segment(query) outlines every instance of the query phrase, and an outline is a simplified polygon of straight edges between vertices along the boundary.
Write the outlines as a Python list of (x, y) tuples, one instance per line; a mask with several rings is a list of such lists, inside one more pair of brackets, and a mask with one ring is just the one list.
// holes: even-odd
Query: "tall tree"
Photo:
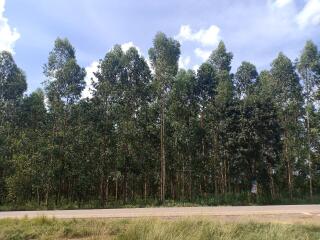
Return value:
[[(116, 122), (117, 126), (118, 146), (118, 153), (120, 157), (121, 167), (121, 171), (124, 176), (124, 202), (128, 202), (128, 195), (130, 171), (140, 164), (137, 160), (137, 156), (143, 159), (143, 154), (140, 153), (140, 147), (137, 143), (142, 140), (138, 138), (139, 134), (139, 131), (144, 131), (138, 127), (138, 123), (141, 122), (138, 118), (144, 114), (140, 111), (146, 111), (147, 105), (150, 98), (147, 91), (149, 88), (151, 78), (151, 74), (148, 66), (145, 60), (139, 54), (136, 48), (130, 48), (123, 56), (123, 63), (124, 77), (118, 83), (115, 91), (119, 96), (119, 101), (116, 107), (118, 113)], [(133, 183), (138, 176), (131, 176), (131, 182)]]
[(255, 122), (260, 116), (256, 114), (256, 95), (254, 95), (254, 92), (258, 75), (256, 68), (254, 65), (248, 62), (242, 62), (238, 68), (234, 78), (235, 82), (235, 90), (237, 98), (239, 102), (238, 106), (240, 114), (239, 119), (239, 134), (237, 138), (238, 144), (238, 154), (239, 152), (238, 161), (238, 168), (241, 169), (240, 172), (245, 173), (246, 178), (241, 177), (238, 181), (242, 183), (249, 189), (250, 187), (250, 182), (257, 179), (257, 174), (259, 166), (259, 162), (257, 160), (259, 157), (259, 147), (258, 136)]
[(45, 83), (45, 89), (48, 100), (51, 118), (52, 128), (51, 163), (55, 160), (56, 172), (56, 177), (58, 182), (56, 192), (56, 201), (60, 200), (63, 190), (68, 191), (67, 187), (65, 187), (71, 179), (68, 175), (68, 169), (70, 166), (71, 159), (67, 158), (68, 151), (67, 150), (68, 143), (66, 143), (72, 139), (72, 129), (68, 128), (68, 122), (70, 118), (71, 110), (72, 106), (80, 99), (81, 93), (85, 86), (85, 82), (84, 79), (86, 75), (85, 69), (80, 67), (77, 63), (75, 53), (75, 49), (67, 39), (63, 39), (57, 38), (54, 44), (53, 50), (49, 53), (48, 62), (44, 67), (44, 73), (47, 79)]
[(312, 169), (313, 167), (311, 155), (312, 148), (311, 137), (311, 129), (315, 124), (310, 122), (310, 114), (311, 116), (314, 109), (315, 97), (315, 87), (318, 87), (320, 82), (320, 55), (318, 51), (317, 46), (311, 41), (307, 41), (307, 42), (301, 54), (297, 67), (303, 83), (305, 98), (306, 117), (307, 151), (307, 157), (309, 172), (309, 191), (311, 199), (313, 195), (313, 173)]
[(295, 68), (290, 59), (280, 52), (278, 56), (271, 64), (270, 79), (273, 88), (273, 92), (278, 111), (278, 115), (283, 132), (282, 136), (283, 146), (282, 154), (284, 162), (286, 165), (287, 184), (290, 197), (292, 198), (293, 194), (293, 179), (294, 165), (297, 159), (301, 160), (301, 156), (297, 153), (300, 146), (299, 142), (298, 142), (301, 130), (302, 104), (302, 90), (297, 73), (295, 72)]
[(10, 138), (16, 131), (13, 130), (17, 127), (17, 121), (18, 107), (21, 101), (23, 94), (27, 88), (26, 78), (24, 73), (16, 64), (10, 52), (2, 51), (4, 52), (0, 52), (0, 202), (4, 200), (5, 190), (5, 178), (9, 170), (8, 162), (12, 157), (13, 153), (13, 149), (10, 148)]
[(212, 142), (211, 158), (212, 158), (211, 164), (214, 178), (213, 181), (215, 194), (221, 193), (224, 194), (228, 191), (230, 191), (231, 186), (230, 175), (230, 166), (232, 166), (232, 153), (234, 149), (237, 122), (237, 116), (236, 103), (234, 97), (233, 75), (230, 73), (231, 67), (231, 63), (233, 56), (232, 52), (227, 52), (225, 44), (221, 41), (216, 49), (212, 53), (209, 58), (208, 63), (211, 64), (216, 73), (217, 84), (215, 100), (210, 103), (209, 110), (211, 117), (210, 129)]
[(210, 161), (210, 154), (212, 151), (212, 124), (212, 111), (215, 98), (217, 91), (218, 80), (217, 73), (212, 64), (205, 62), (199, 68), (197, 72), (196, 95), (198, 98), (197, 102), (200, 114), (198, 135), (200, 143), (200, 145), (198, 148), (200, 162), (198, 170), (203, 173), (199, 176), (199, 188), (201, 196), (208, 194), (210, 187), (208, 183), (209, 181), (209, 177), (213, 171), (207, 166)]
[(100, 199), (103, 204), (105, 203), (107, 185), (109, 176), (112, 176), (115, 183), (115, 187), (114, 196), (117, 201), (119, 196), (118, 191), (118, 181), (122, 175), (119, 169), (117, 158), (117, 137), (116, 133), (117, 129), (117, 108), (120, 104), (121, 96), (121, 91), (116, 90), (120, 87), (121, 83), (126, 81), (126, 77), (124, 57), (124, 53), (119, 45), (115, 45), (112, 50), (108, 52), (100, 63), (98, 71), (96, 75), (98, 79), (94, 86), (96, 90), (94, 93), (94, 104), (97, 112), (99, 124), (97, 129), (99, 141), (100, 143), (98, 157), (98, 173), (100, 189)]
[[(193, 184), (192, 180), (194, 173), (193, 174), (194, 161), (196, 149), (194, 145), (195, 133), (198, 120), (198, 109), (196, 95), (196, 78), (194, 72), (190, 70), (190, 71), (180, 70), (177, 75), (173, 85), (172, 91), (170, 93), (169, 100), (168, 119), (170, 122), (170, 127), (173, 129), (172, 138), (174, 152), (173, 154), (174, 158), (170, 168), (175, 170), (171, 172), (171, 189), (172, 195), (176, 195), (180, 192), (180, 198), (184, 200), (187, 195), (189, 199), (192, 199)], [(178, 179), (179, 174), (182, 182), (178, 181), (173, 185), (173, 178)], [(182, 187), (177, 193), (177, 189), (173, 186), (177, 184)], [(188, 184), (188, 191), (186, 191), (186, 187)], [(187, 177), (189, 181), (186, 181)]]
[(171, 89), (173, 80), (178, 70), (178, 62), (180, 55), (180, 43), (172, 38), (168, 38), (165, 34), (160, 32), (155, 37), (153, 41), (153, 47), (149, 49), (149, 55), (151, 62), (153, 68), (155, 72), (154, 75), (157, 92), (157, 100), (160, 106), (160, 163), (161, 167), (160, 176), (160, 201), (164, 202), (166, 193), (166, 168), (165, 145), (165, 118), (166, 104), (168, 93)]
[(48, 180), (51, 178), (52, 166), (48, 164), (47, 157), (48, 132), (47, 129), (47, 115), (44, 102), (44, 95), (41, 90), (37, 90), (22, 100), (19, 110), (17, 122), (19, 128), (17, 137), (12, 143), (11, 147), (15, 149), (15, 154), (13, 155), (11, 163), (14, 170), (11, 176), (7, 179), (8, 189), (8, 194), (11, 200), (17, 201), (19, 203), (23, 202), (26, 199), (31, 199), (35, 196), (39, 205), (42, 199), (44, 199)]

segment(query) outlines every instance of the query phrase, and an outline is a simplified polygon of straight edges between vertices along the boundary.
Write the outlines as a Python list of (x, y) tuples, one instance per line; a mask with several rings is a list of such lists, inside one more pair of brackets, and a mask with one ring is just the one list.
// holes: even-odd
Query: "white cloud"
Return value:
[(211, 51), (200, 49), (202, 48), (196, 48), (194, 51), (195, 55), (200, 58), (204, 61), (206, 61), (209, 57), (211, 53)]
[(196, 64), (197, 65), (195, 65), (191, 68), (196, 72), (197, 72), (200, 66)]
[(316, 25), (320, 24), (320, 0), (308, 0), (303, 8), (298, 14), (296, 18), (296, 20), (300, 28), (303, 28), (309, 25)]
[(273, 7), (282, 8), (288, 5), (294, 1), (292, 0), (272, 0), (271, 3)]
[(188, 25), (181, 25), (179, 33), (176, 37), (179, 41), (183, 42), (184, 41), (193, 41), (201, 43), (204, 46), (216, 46), (220, 40), (221, 39), (220, 34), (220, 28), (215, 25), (211, 25), (208, 29), (201, 29), (198, 31), (193, 33), (192, 28)]
[(145, 59), (150, 70), (153, 75), (155, 72), (152, 66), (152, 64), (149, 58), (147, 58)]
[(185, 57), (181, 56), (179, 59), (179, 68), (187, 69), (191, 61), (191, 60), (190, 56)]
[(85, 80), (86, 84), (86, 88), (83, 90), (82, 94), (82, 98), (90, 98), (92, 97), (92, 93), (91, 93), (93, 89), (92, 82), (97, 82), (97, 78), (95, 77), (94, 73), (98, 71), (98, 67), (99, 63), (98, 61), (93, 61), (89, 66), (85, 68), (87, 73)]
[(5, 7), (5, 0), (0, 0), (0, 51), (6, 50), (7, 51), (14, 53), (14, 50), (13, 50), (15, 42), (20, 38), (20, 35), (14, 27), (13, 29), (9, 26), (8, 21), (8, 19), (4, 17)]
[(135, 47), (137, 50), (139, 54), (140, 55), (141, 55), (141, 51), (139, 47), (137, 47), (134, 43), (130, 41), (130, 42), (125, 43), (121, 45), (122, 50), (125, 52), (127, 52), (131, 47)]

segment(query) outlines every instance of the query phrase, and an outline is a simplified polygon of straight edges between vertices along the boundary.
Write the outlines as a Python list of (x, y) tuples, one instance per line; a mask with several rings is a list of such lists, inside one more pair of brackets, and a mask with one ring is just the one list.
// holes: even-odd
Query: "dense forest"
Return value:
[(313, 41), (308, 41), (297, 58), (293, 61), (280, 52), (272, 62), (269, 69), (259, 73), (253, 63), (243, 61), (233, 74), (231, 68), (233, 56), (222, 41), (197, 71), (179, 69), (180, 42), (161, 33), (157, 33), (151, 46), (148, 61), (133, 47), (125, 51), (117, 44), (100, 60), (93, 87), (91, 98), (81, 98), (85, 85), (86, 70), (77, 63), (75, 49), (67, 39), (57, 39), (43, 68), (44, 78), (43, 88), (26, 95), (27, 86), (25, 72), (16, 65), (11, 53), (4, 51), (0, 53), (0, 204), (24, 204), (32, 202), (45, 206), (72, 202), (79, 204), (95, 202), (101, 206), (116, 203), (183, 201), (208, 203), (207, 199), (235, 199), (251, 197), (252, 183), (257, 183), (257, 196), (270, 201), (283, 198), (292, 199), (314, 199), (320, 192), (320, 112), (319, 108), (320, 92), (320, 53)]

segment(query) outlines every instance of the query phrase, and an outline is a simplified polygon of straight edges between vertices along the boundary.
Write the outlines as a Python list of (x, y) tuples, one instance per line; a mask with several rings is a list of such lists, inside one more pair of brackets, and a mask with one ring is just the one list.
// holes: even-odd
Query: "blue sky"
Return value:
[(152, 46), (152, 40), (157, 31), (162, 31), (182, 42), (181, 52), (180, 67), (196, 69), (216, 46), (219, 40), (223, 40), (226, 44), (229, 51), (234, 52), (233, 72), (243, 60), (253, 62), (259, 70), (268, 69), (271, 62), (281, 50), (293, 60), (298, 56), (306, 40), (311, 39), (320, 47), (320, 0), (192, 0), (163, 0), (159, 1), (151, 0), (123, 0), (119, 1), (103, 0), (0, 0), (0, 50), (7, 50), (12, 51), (19, 66), (26, 72), (29, 92), (39, 87), (44, 80), (41, 67), (46, 63), (49, 51), (52, 49), (54, 40), (58, 37), (67, 37), (77, 50), (77, 58), (80, 65), (87, 68), (89, 79), (98, 62), (114, 44), (123, 44), (124, 48), (134, 45), (138, 47), (142, 55), (147, 56), (148, 49)]

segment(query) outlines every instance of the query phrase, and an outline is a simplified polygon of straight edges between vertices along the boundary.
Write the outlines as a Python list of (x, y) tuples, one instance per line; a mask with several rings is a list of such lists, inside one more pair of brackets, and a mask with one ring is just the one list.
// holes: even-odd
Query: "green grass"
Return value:
[(163, 239), (168, 240), (205, 240), (209, 239), (222, 240), (254, 240), (258, 239), (265, 240), (269, 239), (290, 240), (307, 240), (320, 239), (320, 225), (302, 224), (297, 225), (293, 224), (267, 223), (243, 222), (244, 223), (226, 222), (220, 222), (210, 219), (194, 219), (189, 218), (175, 219), (154, 219), (112, 220), (91, 220), (87, 219), (67, 220), (62, 220), (42, 218), (36, 219), (20, 219), (22, 220), (10, 219), (0, 220), (0, 239), (18, 240), (39, 239), (108, 239), (131, 240), (149, 240), (154, 239), (159, 240)]

